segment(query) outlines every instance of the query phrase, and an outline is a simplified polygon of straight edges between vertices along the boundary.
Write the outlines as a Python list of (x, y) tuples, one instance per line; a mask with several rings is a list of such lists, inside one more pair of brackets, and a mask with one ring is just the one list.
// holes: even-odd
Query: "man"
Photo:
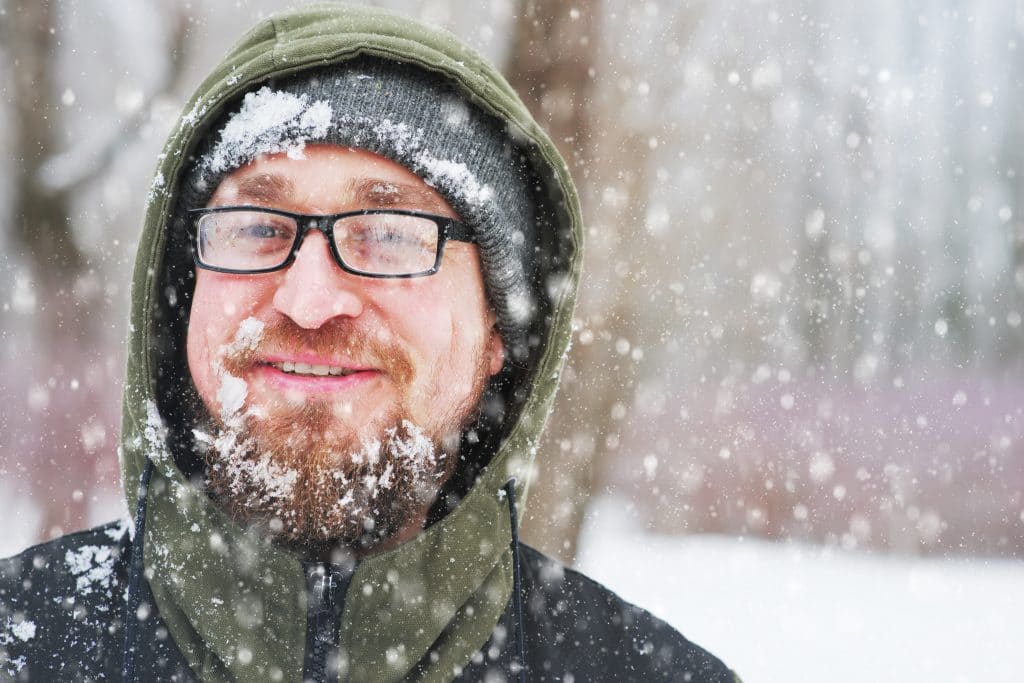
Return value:
[(517, 510), (567, 347), (580, 260), (581, 220), (575, 190), (556, 151), (494, 68), (444, 33), (377, 10), (318, 5), (272, 17), (249, 32), (200, 88), (162, 154), (136, 262), (121, 464), (134, 525), (109, 525), (40, 545), (0, 565), (0, 675), (26, 680), (382, 681), (611, 680), (733, 681), (728, 668), (663, 623), (517, 541)]

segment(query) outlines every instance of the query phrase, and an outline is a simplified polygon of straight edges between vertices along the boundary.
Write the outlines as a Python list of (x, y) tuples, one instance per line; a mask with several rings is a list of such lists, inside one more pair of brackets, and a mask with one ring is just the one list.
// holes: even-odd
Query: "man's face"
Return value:
[[(335, 262), (323, 233), (310, 231), (289, 268), (265, 274), (225, 274), (198, 268), (187, 338), (188, 366), (199, 394), (221, 433), (215, 448), (221, 461), (244, 456), (246, 463), (213, 462), (222, 477), (222, 495), (240, 497), (234, 506), (251, 507), (254, 496), (268, 503), (253, 515), (273, 518), (295, 537), (309, 535), (326, 539), (353, 535), (331, 527), (330, 518), (317, 517), (319, 507), (335, 507), (353, 479), (364, 480), (364, 506), (376, 506), (381, 487), (395, 476), (387, 467), (389, 442), (399, 442), (398, 453), (409, 456), (411, 444), (426, 437), (434, 446), (438, 472), (412, 485), (431, 487), (430, 499), (451, 470), (454, 454), (449, 447), (475, 409), (488, 378), (502, 368), (504, 350), (486, 300), (477, 249), (473, 244), (449, 241), (439, 270), (435, 275), (406, 279), (376, 279), (345, 273)], [(329, 214), (368, 208), (406, 209), (458, 218), (444, 199), (412, 172), (373, 153), (331, 145), (310, 145), (299, 160), (280, 154), (261, 157), (228, 175), (214, 193), (208, 206), (259, 206), (309, 214)], [(366, 470), (366, 460), (379, 461), (375, 469)], [(416, 520), (399, 520), (400, 525), (416, 524)]]

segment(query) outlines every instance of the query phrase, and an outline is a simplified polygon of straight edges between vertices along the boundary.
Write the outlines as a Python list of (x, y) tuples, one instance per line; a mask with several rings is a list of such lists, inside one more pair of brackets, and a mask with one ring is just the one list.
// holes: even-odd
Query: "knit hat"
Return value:
[(536, 310), (529, 285), (531, 273), (530, 246), (535, 244), (535, 220), (527, 162), (503, 124), (462, 97), (447, 80), (422, 68), (372, 57), (363, 57), (344, 63), (306, 70), (248, 93), (199, 146), (195, 163), (181, 185), (184, 208), (204, 207), (223, 177), (262, 154), (281, 153), (300, 159), (305, 144), (331, 143), (375, 152), (413, 171), (443, 196), (471, 230), (479, 250), (487, 295), (507, 351), (516, 359), (526, 359), (526, 331)]

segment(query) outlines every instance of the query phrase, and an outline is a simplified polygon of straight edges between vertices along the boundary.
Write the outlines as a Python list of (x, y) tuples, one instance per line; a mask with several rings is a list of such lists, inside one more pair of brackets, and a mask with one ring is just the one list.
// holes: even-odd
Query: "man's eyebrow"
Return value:
[(268, 173), (264, 173), (245, 178), (238, 185), (237, 191), (239, 198), (255, 201), (262, 204), (273, 205), (292, 195), (294, 186), (289, 178), (279, 175)]
[(395, 207), (426, 210), (436, 212), (449, 209), (446, 203), (435, 191), (413, 184), (373, 178), (353, 179), (350, 190), (357, 204), (364, 205), (368, 208), (391, 208)]

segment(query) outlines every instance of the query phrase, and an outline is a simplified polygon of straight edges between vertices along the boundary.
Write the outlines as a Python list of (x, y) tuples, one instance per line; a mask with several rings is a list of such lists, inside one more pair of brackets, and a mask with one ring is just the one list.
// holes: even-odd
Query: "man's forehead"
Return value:
[[(408, 200), (431, 201), (436, 197), (436, 193), (429, 189), (409, 183), (369, 176), (357, 178), (347, 178), (337, 184), (337, 188), (343, 193), (354, 197), (370, 199), (376, 204), (397, 204)], [(292, 178), (282, 172), (262, 172), (233, 181), (233, 189), (237, 195), (258, 200), (276, 200), (293, 198), (296, 193), (296, 183)]]
[[(415, 208), (438, 213), (452, 213), (450, 206), (438, 192), (405, 168), (372, 154), (373, 160), (356, 168), (348, 165), (335, 174), (321, 167), (314, 179), (317, 193), (327, 192), (338, 202), (355, 204), (363, 208)], [(213, 199), (250, 202), (263, 205), (283, 204), (300, 200), (310, 189), (302, 185), (310, 179), (299, 172), (309, 159), (291, 159), (284, 156), (279, 158), (259, 159), (225, 178)]]
[(244, 176), (239, 179), (227, 178), (228, 189), (234, 189), (234, 193), (241, 197), (260, 201), (271, 202), (292, 196), (294, 192), (294, 182), (284, 174), (263, 172), (252, 175)]

